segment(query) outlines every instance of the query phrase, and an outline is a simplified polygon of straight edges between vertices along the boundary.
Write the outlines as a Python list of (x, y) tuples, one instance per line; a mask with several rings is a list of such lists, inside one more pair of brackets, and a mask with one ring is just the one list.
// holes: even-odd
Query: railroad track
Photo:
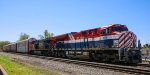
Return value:
[(142, 60), (142, 63), (140, 64), (135, 65), (141, 67), (139, 66), (143, 67), (147, 67), (150, 68), (150, 61), (148, 60)]
[(26, 54), (14, 53), (20, 55), (33, 57), (38, 58), (50, 60), (62, 62), (74, 64), (88, 66), (100, 68), (109, 69), (117, 71), (126, 73), (140, 75), (138, 74), (142, 75), (140, 74), (145, 75), (150, 75), (150, 70), (141, 69), (134, 67), (125, 66), (110, 64), (101, 63), (93, 62), (83, 61), (70, 59), (62, 58), (49, 57), (45, 56), (34, 55)]
[(144, 62), (150, 65), (150, 60), (142, 60), (142, 62)]
[(145, 64), (141, 63), (143, 64), (138, 64), (135, 66), (147, 67), (149, 67), (150, 69), (150, 64)]

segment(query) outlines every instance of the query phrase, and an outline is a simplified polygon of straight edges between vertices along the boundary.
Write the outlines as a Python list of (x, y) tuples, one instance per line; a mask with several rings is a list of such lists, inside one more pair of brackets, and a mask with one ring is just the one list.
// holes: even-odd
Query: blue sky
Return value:
[(103, 26), (110, 24), (123, 24), (127, 25), (127, 27), (137, 35), (138, 39), (140, 39), (143, 45), (147, 42), (150, 42), (150, 0), (0, 0), (0, 40), (7, 40), (13, 42), (17, 40), (18, 39), (21, 32), (26, 33), (30, 35), (30, 37), (38, 37), (38, 35), (42, 34), (45, 29), (49, 29), (49, 32), (53, 32), (56, 35), (75, 31), (79, 31), (92, 28)]

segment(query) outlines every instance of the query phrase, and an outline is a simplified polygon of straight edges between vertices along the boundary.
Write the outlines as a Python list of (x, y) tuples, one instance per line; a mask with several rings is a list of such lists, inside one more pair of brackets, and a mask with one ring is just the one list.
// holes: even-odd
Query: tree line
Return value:
[[(53, 33), (48, 32), (48, 30), (44, 30), (43, 35), (38, 35), (39, 39), (45, 39), (51, 37), (55, 36), (54, 35)], [(29, 37), (31, 36), (25, 33), (21, 33), (17, 41), (15, 42), (17, 42), (31, 38)], [(10, 44), (12, 42), (6, 41), (0, 41), (0, 50), (2, 50), (4, 45)]]

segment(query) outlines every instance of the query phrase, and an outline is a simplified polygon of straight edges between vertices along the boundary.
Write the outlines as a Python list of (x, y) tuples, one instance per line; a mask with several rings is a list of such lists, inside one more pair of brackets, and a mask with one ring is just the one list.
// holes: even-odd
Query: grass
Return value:
[(4, 68), (8, 74), (9, 75), (61, 75), (59, 73), (45, 70), (41, 69), (39, 69), (29, 64), (25, 64), (15, 61), (8, 57), (3, 55), (0, 55), (0, 63)]

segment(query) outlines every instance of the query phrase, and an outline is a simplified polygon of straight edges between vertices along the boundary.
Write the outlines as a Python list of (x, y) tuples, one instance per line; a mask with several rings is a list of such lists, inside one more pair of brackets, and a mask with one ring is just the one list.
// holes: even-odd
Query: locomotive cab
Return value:
[(111, 29), (113, 34), (114, 33), (117, 32), (121, 32), (128, 31), (128, 28), (124, 25), (115, 26), (117, 25), (113, 26)]
[(118, 45), (119, 41), (118, 37), (119, 39), (120, 34), (127, 32), (128, 32), (128, 28), (124, 25), (117, 24), (113, 25), (110, 25), (107, 27), (102, 28), (100, 32), (100, 36), (104, 37), (101, 39), (104, 40), (104, 45), (105, 47), (103, 48), (118, 48), (119, 46)]

